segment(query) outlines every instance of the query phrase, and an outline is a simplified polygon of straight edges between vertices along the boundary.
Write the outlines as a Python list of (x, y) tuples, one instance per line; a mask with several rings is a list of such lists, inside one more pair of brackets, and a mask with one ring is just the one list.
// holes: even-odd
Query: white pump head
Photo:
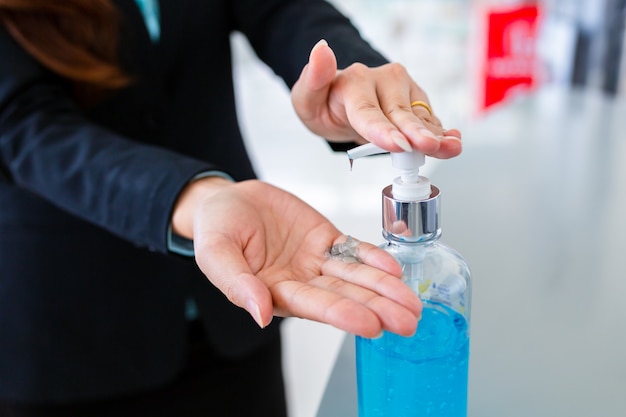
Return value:
[[(394, 179), (392, 185), (392, 194), (395, 199), (403, 201), (415, 201), (428, 199), (431, 194), (431, 185), (429, 179), (419, 175), (419, 169), (425, 162), (425, 154), (416, 151), (411, 152), (405, 152), (391, 153), (392, 157), (392, 166), (400, 170), (400, 176)], [(373, 144), (369, 143), (347, 151), (348, 155), (351, 160), (357, 159), (366, 156), (388, 152)]]

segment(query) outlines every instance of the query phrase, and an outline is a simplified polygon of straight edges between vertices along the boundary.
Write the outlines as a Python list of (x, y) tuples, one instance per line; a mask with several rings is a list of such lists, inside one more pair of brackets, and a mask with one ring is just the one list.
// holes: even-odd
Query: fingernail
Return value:
[(263, 322), (261, 312), (259, 307), (257, 303), (256, 303), (251, 299), (247, 301), (246, 308), (260, 328), (264, 328), (265, 326)]
[(382, 338), (382, 337), (384, 333), (382, 330), (381, 332), (376, 335), (373, 337), (372, 338), (372, 339), (376, 340), (374, 339), (378, 339)]
[(391, 135), (391, 138), (393, 142), (406, 152), (412, 152), (412, 147), (410, 143), (401, 133), (397, 132), (393, 132)]
[(419, 129), (420, 136), (421, 135), (435, 140), (440, 141), (441, 138), (434, 134), (434, 133), (427, 129)]
[(312, 49), (313, 50), (314, 50), (320, 47), (324, 46), (328, 46), (328, 42), (324, 39), (321, 39), (316, 43)]
[(459, 138), (460, 140), (462, 135), (461, 132), (457, 129), (448, 129), (443, 132), (444, 137), (445, 136), (453, 136)]
[(455, 140), (459, 142), (461, 142), (463, 141), (459, 138), (455, 136), (443, 136), (443, 140)]

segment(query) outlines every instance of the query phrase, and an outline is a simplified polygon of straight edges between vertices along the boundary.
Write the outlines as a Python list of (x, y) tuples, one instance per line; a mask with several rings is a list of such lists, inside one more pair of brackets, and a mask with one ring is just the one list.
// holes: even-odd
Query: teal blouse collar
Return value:
[(151, 39), (155, 43), (159, 41), (160, 37), (160, 13), (159, 4), (158, 0), (135, 0), (135, 1), (143, 16), (146, 27)]

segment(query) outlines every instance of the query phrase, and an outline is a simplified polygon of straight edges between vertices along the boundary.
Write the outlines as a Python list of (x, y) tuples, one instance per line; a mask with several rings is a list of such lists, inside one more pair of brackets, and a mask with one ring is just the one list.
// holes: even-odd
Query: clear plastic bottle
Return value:
[[(420, 297), (423, 303), (422, 319), (414, 336), (404, 337), (386, 332), (378, 339), (356, 338), (356, 350), (359, 417), (412, 417), (416, 416), (449, 417), (465, 417), (467, 413), (467, 398), (469, 357), (471, 285), (469, 267), (460, 254), (440, 242), (440, 191), (425, 178), (418, 175), (419, 166), (423, 163), (423, 155), (410, 154), (392, 154), (394, 165), (402, 170), (402, 175), (383, 191), (383, 233), (386, 243), (381, 246), (399, 261), (403, 269), (403, 279)], [(382, 151), (368, 144), (365, 149), (348, 153), (351, 159)]]

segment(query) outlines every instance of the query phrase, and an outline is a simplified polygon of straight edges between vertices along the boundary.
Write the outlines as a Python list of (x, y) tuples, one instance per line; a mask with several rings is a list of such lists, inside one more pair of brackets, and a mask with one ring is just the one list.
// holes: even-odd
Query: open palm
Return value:
[(415, 331), (421, 310), (421, 304), (417, 296), (397, 278), (402, 274), (399, 265), (389, 254), (373, 245), (364, 242), (359, 244), (358, 252), (361, 263), (347, 263), (329, 258), (325, 254), (333, 244), (344, 241), (346, 237), (323, 216), (294, 195), (260, 181), (245, 181), (225, 188), (200, 204), (196, 210), (194, 222), (194, 243), (197, 263), (212, 283), (224, 293), (230, 301), (247, 310), (262, 327), (268, 324), (274, 315), (300, 317), (327, 323), (346, 331), (368, 337), (377, 336), (383, 329), (408, 336)]

